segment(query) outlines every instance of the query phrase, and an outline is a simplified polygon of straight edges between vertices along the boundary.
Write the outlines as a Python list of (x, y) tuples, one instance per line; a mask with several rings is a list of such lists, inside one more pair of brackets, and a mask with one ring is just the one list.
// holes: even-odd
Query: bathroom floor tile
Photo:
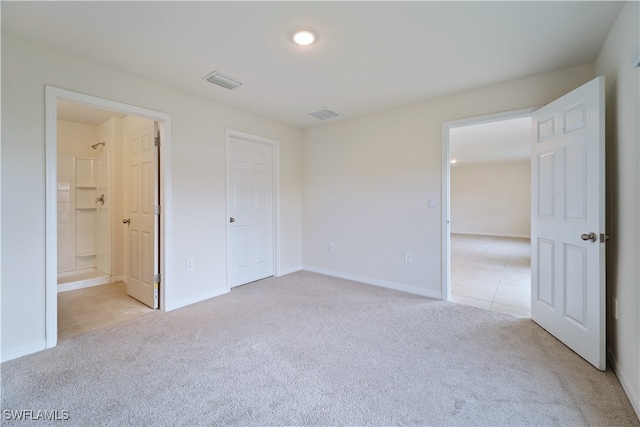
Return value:
[(58, 340), (84, 333), (150, 313), (154, 313), (155, 311), (126, 294), (126, 286), (122, 281), (118, 283), (96, 286), (58, 294)]

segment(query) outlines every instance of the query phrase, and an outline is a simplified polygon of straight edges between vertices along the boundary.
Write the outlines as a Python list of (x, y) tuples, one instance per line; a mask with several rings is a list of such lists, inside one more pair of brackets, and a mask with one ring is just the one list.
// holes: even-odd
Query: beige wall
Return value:
[(85, 157), (97, 157), (97, 152), (90, 146), (98, 142), (98, 127), (94, 126), (59, 120), (57, 122), (57, 134), (58, 144), (57, 148), (58, 154), (63, 155)]
[[(639, 292), (640, 274), (640, 204), (639, 185), (640, 153), (639, 149), (640, 133), (639, 126), (640, 68), (631, 69), (631, 62), (640, 47), (640, 11), (638, 2), (632, 1), (625, 4), (600, 53), (596, 63), (596, 73), (606, 76), (607, 202), (607, 233), (612, 237), (607, 246), (607, 277), (608, 345), (617, 373), (639, 416), (640, 412), (640, 296)], [(613, 318), (613, 298), (618, 301), (618, 319)]]
[[(280, 141), (280, 189), (281, 203), (279, 268), (284, 271), (300, 268), (301, 259), (301, 130), (225, 106), (210, 102), (146, 80), (20, 40), (2, 36), (2, 221), (12, 227), (2, 227), (2, 354), (4, 359), (43, 349), (45, 339), (45, 84), (170, 114), (172, 121), (171, 187), (173, 196), (173, 254), (172, 265), (174, 285), (171, 298), (176, 307), (206, 298), (226, 290), (226, 214), (225, 197), (226, 127)], [(194, 257), (196, 271), (185, 272), (185, 260)]]
[(102, 150), (103, 153), (107, 153), (110, 158), (110, 180), (109, 197), (112, 217), (111, 230), (111, 274), (117, 279), (121, 279), (124, 274), (124, 233), (125, 229), (122, 224), (123, 214), (123, 180), (122, 157), (122, 147), (123, 119), (118, 117), (112, 117), (99, 126), (99, 141), (103, 141), (107, 144)]
[(531, 219), (530, 209), (531, 203), (531, 170), (530, 161), (522, 162), (472, 165), (452, 165), (450, 169), (450, 229), (452, 233), (458, 233), (517, 237), (530, 237)]
[[(304, 130), (303, 239), (303, 264), (311, 269), (356, 278), (436, 297), (441, 296), (441, 246), (442, 122), (543, 105), (594, 78), (594, 65), (590, 64), (539, 75), (424, 102), (415, 105), (367, 116), (328, 124)], [(404, 263), (404, 251), (413, 251), (413, 264)], [(427, 207), (430, 196), (437, 201), (435, 209)], [(335, 241), (335, 253), (327, 250), (329, 241)]]

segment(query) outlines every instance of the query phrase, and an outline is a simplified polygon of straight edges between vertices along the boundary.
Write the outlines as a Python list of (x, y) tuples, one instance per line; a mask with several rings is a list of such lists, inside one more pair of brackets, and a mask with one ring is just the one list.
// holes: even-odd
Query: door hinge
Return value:
[(610, 238), (610, 236), (606, 234), (602, 233), (600, 235), (600, 242), (603, 243), (609, 240)]
[(154, 281), (157, 285), (158, 284), (161, 282), (161, 274), (155, 274), (154, 277)]
[(160, 136), (156, 136), (154, 139), (154, 144), (156, 147), (160, 147)]
[(156, 215), (160, 215), (161, 213), (161, 206), (159, 205), (155, 205), (154, 208), (154, 214)]

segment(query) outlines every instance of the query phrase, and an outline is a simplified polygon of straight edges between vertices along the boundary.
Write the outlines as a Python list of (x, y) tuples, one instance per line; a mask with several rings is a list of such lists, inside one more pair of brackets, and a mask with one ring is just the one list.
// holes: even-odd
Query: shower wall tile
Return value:
[(58, 156), (57, 163), (57, 220), (58, 256), (57, 263), (59, 272), (68, 271), (75, 269), (75, 237), (73, 223), (74, 218), (72, 189), (74, 176), (74, 162), (73, 157), (67, 156)]

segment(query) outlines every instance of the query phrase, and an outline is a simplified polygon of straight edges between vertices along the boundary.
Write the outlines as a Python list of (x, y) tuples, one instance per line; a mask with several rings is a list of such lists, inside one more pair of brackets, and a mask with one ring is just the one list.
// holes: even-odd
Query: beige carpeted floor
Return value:
[[(521, 319), (468, 306), (452, 304), (306, 272), (300, 272), (277, 279), (269, 279), (233, 289), (229, 294), (169, 313), (155, 312), (121, 324), (63, 340), (55, 348), (2, 364), (2, 410), (66, 410), (70, 420), (54, 422), (34, 421), (26, 424), (41, 425), (522, 425), (588, 425), (609, 426), (640, 425), (614, 373), (599, 372), (527, 318)], [(2, 425), (25, 424), (7, 420), (3, 412)]]

